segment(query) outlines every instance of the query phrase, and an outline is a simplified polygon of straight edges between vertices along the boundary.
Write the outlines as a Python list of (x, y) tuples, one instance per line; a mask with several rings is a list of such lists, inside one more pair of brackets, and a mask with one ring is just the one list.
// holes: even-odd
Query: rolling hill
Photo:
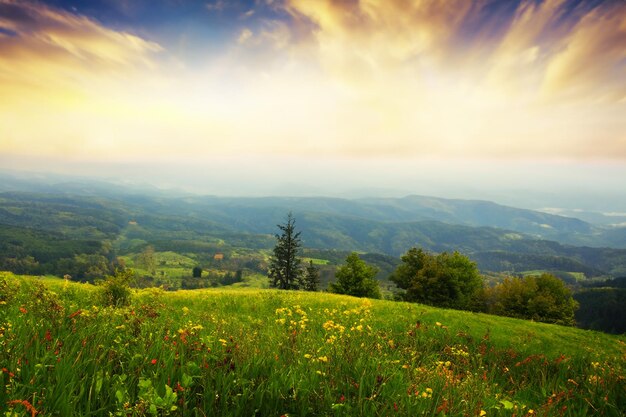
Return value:
[[(408, 208), (385, 209), (384, 205), (348, 200), (321, 198), (226, 198), (190, 196), (175, 198), (126, 193), (102, 196), (57, 193), (0, 192), (0, 233), (13, 243), (13, 249), (27, 247), (31, 243), (21, 242), (16, 228), (24, 228), (36, 234), (53, 233), (64, 239), (106, 241), (113, 251), (103, 254), (109, 256), (139, 251), (148, 244), (157, 245), (158, 250), (196, 252), (242, 248), (269, 250), (273, 245), (273, 233), (288, 211), (294, 211), (305, 246), (310, 248), (370, 252), (398, 256), (414, 245), (436, 252), (458, 250), (475, 259), (482, 270), (501, 271), (520, 271), (532, 269), (564, 270), (570, 272), (581, 272), (588, 276), (617, 275), (626, 273), (626, 250), (568, 245), (512, 230), (489, 226), (472, 226), (432, 220), (409, 220), (418, 218), (418, 208), (411, 215)], [(526, 224), (532, 220), (550, 222), (563, 233), (569, 230), (593, 230), (586, 222), (520, 210), (519, 216), (526, 215)], [(519, 213), (490, 203), (467, 202), (467, 207), (490, 207), (504, 219), (506, 212)], [(394, 200), (403, 207), (416, 197)], [(465, 223), (479, 220), (480, 216), (476, 214)], [(6, 252), (2, 256), (16, 256), (13, 252)]]
[(235, 416), (248, 415), (446, 415), (578, 417), (588, 415), (621, 416), (624, 408), (624, 338), (567, 327), (407, 303), (362, 299), (331, 294), (270, 290), (204, 290), (168, 292), (153, 288), (133, 291), (127, 303), (108, 307), (101, 288), (55, 279), (17, 276), (0, 272), (0, 288), (4, 289), (0, 314), (0, 377), (5, 385), (0, 394), (1, 409), (12, 414), (112, 416), (116, 415)]

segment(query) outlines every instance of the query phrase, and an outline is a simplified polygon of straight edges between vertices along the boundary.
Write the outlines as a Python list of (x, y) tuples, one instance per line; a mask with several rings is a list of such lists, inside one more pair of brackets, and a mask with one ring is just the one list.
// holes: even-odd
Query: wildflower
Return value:
[(157, 363), (157, 359), (152, 359), (151, 362), (152, 365), (156, 365)]
[(30, 412), (31, 416), (34, 417), (38, 414), (39, 414), (39, 411), (35, 409), (35, 408), (29, 401), (25, 400), (13, 400), (6, 403), (10, 406), (18, 405), (22, 405), (25, 409), (26, 408), (27, 412)]
[(313, 356), (310, 354), (304, 354), (304, 358), (309, 359)]
[(481, 417), (486, 415), (487, 414), (486, 411), (482, 410), (481, 410), (479, 415), (481, 416)]
[(28, 312), (26, 308), (22, 307), (20, 307), (19, 310), (22, 314), (26, 314)]
[(528, 414), (534, 414), (534, 410), (533, 409), (529, 409), (528, 412)]
[(443, 325), (439, 322), (434, 323), (436, 324), (436, 326), (440, 327)]
[(319, 361), (327, 363), (325, 362), (328, 362), (328, 360), (327, 356), (320, 356), (318, 359)]
[(182, 308), (183, 315), (187, 315), (189, 312), (190, 311), (188, 307), (185, 306), (183, 307)]
[(70, 316), (67, 317), (70, 319), (71, 319), (79, 315), (81, 315), (82, 311), (80, 309), (78, 310), (70, 315)]

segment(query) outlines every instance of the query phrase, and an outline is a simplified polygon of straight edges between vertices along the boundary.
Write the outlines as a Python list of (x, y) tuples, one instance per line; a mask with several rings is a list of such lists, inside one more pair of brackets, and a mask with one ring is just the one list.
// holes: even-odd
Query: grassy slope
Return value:
[[(7, 390), (0, 393), (0, 412), (10, 409), (22, 414), (29, 405), (48, 415), (140, 415), (153, 411), (160, 415), (472, 415), (502, 416), (561, 415), (567, 416), (598, 415), (619, 416), (626, 405), (624, 389), (625, 338), (575, 329), (492, 316), (432, 308), (423, 305), (366, 300), (328, 294), (245, 289), (163, 292), (145, 289), (134, 293), (131, 306), (118, 309), (95, 307), (97, 290), (90, 285), (68, 284), (51, 278), (42, 280), (0, 273), (0, 367)], [(39, 285), (42, 281), (55, 295)]]

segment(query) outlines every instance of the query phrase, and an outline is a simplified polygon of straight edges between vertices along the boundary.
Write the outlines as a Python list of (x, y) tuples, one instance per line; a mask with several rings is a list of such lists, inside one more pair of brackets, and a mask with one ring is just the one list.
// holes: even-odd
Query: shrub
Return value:
[(490, 313), (505, 316), (530, 319), (543, 322), (566, 325), (575, 325), (574, 314), (579, 304), (574, 300), (570, 291), (561, 280), (550, 274), (543, 274), (539, 276), (530, 276), (522, 278), (509, 278), (487, 291), (489, 303), (488, 309)]
[(346, 258), (346, 264), (338, 269), (335, 275), (337, 279), (336, 283), (331, 283), (329, 287), (329, 291), (339, 294), (344, 294), (358, 297), (381, 298), (381, 294), (378, 281), (374, 278), (377, 272), (376, 268), (368, 264), (359, 258), (358, 254), (353, 252)]
[(124, 271), (117, 271), (115, 275), (106, 277), (105, 279), (97, 284), (100, 286), (100, 291), (98, 296), (100, 304), (107, 306), (112, 306), (117, 307), (129, 305), (131, 293), (130, 285), (134, 279), (134, 274), (132, 270), (126, 270)]

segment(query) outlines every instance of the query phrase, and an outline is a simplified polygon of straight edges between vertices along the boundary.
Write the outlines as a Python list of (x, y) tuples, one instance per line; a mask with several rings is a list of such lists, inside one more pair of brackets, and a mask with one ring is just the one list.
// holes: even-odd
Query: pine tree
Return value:
[(320, 282), (320, 272), (318, 267), (314, 266), (313, 261), (311, 260), (304, 273), (303, 281), (303, 285), (302, 289), (306, 291), (318, 291)]
[(283, 232), (280, 235), (276, 234), (277, 243), (274, 249), (274, 254), (270, 261), (269, 271), (270, 285), (280, 289), (299, 289), (301, 282), (302, 270), (300, 266), (301, 260), (297, 257), (300, 246), (301, 248), (300, 232), (295, 232), (295, 220), (291, 212), (288, 215), (286, 224), (276, 226)]

